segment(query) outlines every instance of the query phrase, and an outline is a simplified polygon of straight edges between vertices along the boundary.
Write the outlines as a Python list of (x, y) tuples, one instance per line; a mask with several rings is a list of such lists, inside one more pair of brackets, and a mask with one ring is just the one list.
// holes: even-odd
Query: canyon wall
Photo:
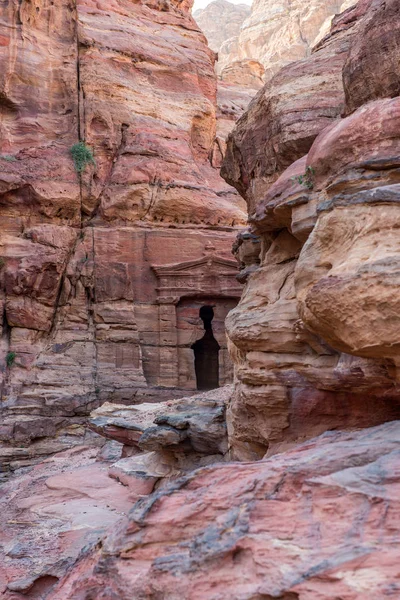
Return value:
[[(285, 67), (261, 90), (229, 138), (223, 172), (245, 198), (250, 210), (250, 231), (239, 232), (234, 247), (245, 288), (242, 299), (227, 317), (230, 353), (235, 363), (235, 389), (232, 396), (230, 387), (163, 403), (125, 407), (109, 403), (94, 411), (89, 427), (110, 440), (98, 454), (95, 448), (81, 447), (56, 455), (18, 476), (12, 475), (1, 498), (6, 528), (0, 548), (3, 571), (0, 576), (0, 591), (6, 600), (49, 598), (55, 600), (283, 600), (388, 600), (400, 596), (398, 556), (399, 524), (400, 389), (399, 384), (399, 229), (400, 9), (397, 0), (363, 0), (335, 19), (330, 33), (307, 58)], [(224, 268), (214, 276), (214, 288), (230, 270), (230, 262), (217, 253), (216, 237), (204, 246), (205, 257), (183, 266), (151, 263), (162, 292), (184, 279), (184, 269), (206, 264), (213, 276), (216, 263)], [(198, 312), (197, 298), (184, 298), (174, 311), (166, 296), (161, 320), (167, 331), (175, 314), (178, 335), (186, 335), (193, 315)], [(93, 229), (113, 230), (99, 210)], [(215, 304), (215, 318), (219, 324), (222, 313)], [(229, 463), (229, 455), (245, 461)], [(218, 159), (214, 144), (211, 161)], [(230, 300), (222, 295), (225, 308)]]
[(332, 18), (346, 9), (356, 4), (356, 0), (312, 0), (305, 2), (298, 0), (254, 0), (250, 15), (243, 23), (238, 35), (226, 41), (219, 50), (219, 70), (224, 79), (234, 66), (252, 63), (262, 69), (264, 80), (267, 81), (283, 67), (292, 62), (310, 56), (313, 47), (329, 33)]
[(215, 0), (202, 9), (197, 10), (192, 14), (200, 28), (206, 36), (209, 46), (214, 52), (218, 53), (221, 47), (226, 41), (239, 35), (243, 22), (250, 16), (251, 8), (248, 4), (234, 4), (226, 0)]
[[(364, 0), (335, 19), (330, 34), (309, 58), (283, 68), (258, 94), (228, 140), (228, 150), (223, 169), (226, 178), (237, 187), (248, 202), (252, 232), (261, 239), (261, 264), (249, 279), (239, 306), (228, 315), (227, 327), (236, 366), (237, 386), (227, 414), (233, 454), (243, 459), (260, 456), (330, 428), (363, 427), (400, 417), (400, 393), (398, 367), (399, 322), (397, 316), (397, 266), (400, 253), (397, 240), (398, 215), (398, 85), (394, 74), (398, 68), (399, 42), (399, 10), (396, 2), (382, 3), (377, 0)], [(384, 68), (377, 68), (377, 55)]]
[[(0, 296), (2, 327), (0, 364), (2, 422), (0, 440), (18, 445), (18, 456), (29, 457), (33, 450), (22, 447), (37, 439), (36, 452), (54, 451), (81, 434), (80, 417), (105, 400), (128, 403), (168, 396), (171, 387), (179, 394), (196, 389), (192, 344), (205, 333), (199, 314), (202, 304), (214, 304), (214, 334), (220, 346), (220, 384), (230, 380), (231, 372), (224, 331), (224, 318), (242, 294), (230, 248), (235, 229), (246, 222), (244, 202), (219, 176), (216, 136), (216, 83), (213, 54), (191, 16), (189, 3), (175, 2), (91, 1), (11, 0), (0, 7), (1, 38), (0, 43)], [(84, 153), (91, 149), (86, 162), (74, 165), (71, 148)], [(2, 446), (2, 457), (15, 459), (15, 452)], [(50, 445), (40, 439), (54, 437)]]
[[(126, 599), (211, 600), (282, 600), (383, 599), (397, 597), (400, 591), (397, 555), (399, 505), (400, 390), (399, 245), (400, 65), (400, 8), (397, 0), (362, 0), (335, 20), (330, 35), (309, 58), (284, 68), (257, 96), (229, 138), (224, 172), (249, 202), (251, 232), (240, 235), (235, 247), (247, 283), (240, 303), (226, 319), (236, 377), (235, 391), (226, 408), (231, 455), (246, 462), (207, 466), (172, 482), (139, 501), (102, 543), (85, 553), (50, 596), (55, 599), (88, 600), (94, 597)], [(280, 142), (288, 148), (292, 139), (291, 165), (273, 159)], [(256, 183), (269, 160), (274, 165), (269, 182)], [(335, 57), (329, 79), (323, 76), (331, 57)], [(275, 114), (288, 126), (274, 128)], [(275, 145), (270, 144), (271, 130), (275, 132)], [(257, 237), (262, 251), (257, 253)]]
[(251, 12), (251, 6), (244, 4), (233, 4), (226, 0), (214, 0), (203, 9), (195, 11), (193, 15), (199, 26), (206, 36), (208, 41), (209, 47), (217, 53), (218, 57), (216, 65), (216, 71), (225, 88), (234, 86), (232, 94), (232, 101), (235, 95), (235, 87), (244, 88), (249, 94), (249, 101), (254, 94), (262, 85), (264, 69), (259, 61), (252, 59), (250, 55), (239, 60), (239, 51), (238, 47), (240, 32)]

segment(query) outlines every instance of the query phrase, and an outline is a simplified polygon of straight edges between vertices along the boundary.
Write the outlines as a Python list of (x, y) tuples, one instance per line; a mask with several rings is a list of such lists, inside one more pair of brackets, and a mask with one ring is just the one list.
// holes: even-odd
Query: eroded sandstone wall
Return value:
[[(222, 179), (212, 162), (216, 125), (216, 83), (213, 54), (191, 16), (189, 3), (172, 2), (92, 1), (11, 0), (0, 6), (0, 218), (1, 388), (3, 420), (1, 439), (22, 445), (32, 439), (56, 434), (62, 427), (72, 435), (80, 432), (77, 418), (107, 398), (130, 403), (151, 392), (153, 386), (177, 387), (184, 377), (178, 358), (178, 342), (171, 334), (180, 297), (205, 293), (231, 303), (240, 293), (230, 252), (232, 231), (245, 221), (244, 203)], [(75, 169), (69, 150), (81, 139), (93, 150), (94, 159), (79, 176)], [(192, 321), (192, 344), (202, 333), (198, 314)], [(185, 388), (194, 386), (193, 373), (187, 374)], [(215, 283), (221, 270), (228, 274), (221, 285)], [(167, 370), (175, 369), (175, 379)]]
[(336, 15), (356, 4), (356, 0), (310, 0), (306, 2), (299, 0), (254, 0), (250, 16), (244, 22), (237, 38), (227, 41), (220, 51), (221, 69), (227, 68), (233, 64), (245, 62), (249, 60), (256, 61), (265, 69), (264, 77), (266, 82), (283, 67), (292, 62), (310, 56), (313, 47), (328, 34), (332, 19)]
[(200, 9), (194, 12), (193, 16), (201, 29), (205, 34), (207, 38), (209, 47), (217, 54), (224, 42), (239, 35), (241, 27), (246, 18), (250, 17), (251, 7), (246, 4), (234, 4), (226, 0), (215, 0), (207, 5), (204, 9)]
[[(309, 58), (286, 67), (259, 93), (231, 135), (223, 171), (227, 179), (236, 185), (248, 202), (252, 229), (261, 239), (261, 265), (249, 279), (239, 306), (228, 315), (227, 326), (236, 367), (237, 385), (228, 412), (229, 428), (234, 455), (241, 458), (255, 457), (334, 427), (363, 427), (400, 417), (398, 359), (400, 324), (398, 316), (399, 200), (398, 156), (400, 151), (398, 82), (399, 8), (396, 1), (362, 0), (335, 20), (330, 35)], [(376, 69), (377, 55), (384, 66)]]
[[(303, 128), (305, 152), (288, 166), (277, 166), (275, 181), (252, 197), (251, 232), (241, 233), (234, 248), (243, 268), (240, 278), (249, 279), (240, 305), (227, 317), (232, 352), (236, 365), (236, 392), (228, 407), (228, 427), (233, 456), (260, 460), (221, 464), (212, 464), (163, 485), (137, 502), (101, 542), (86, 549), (60, 583), (47, 579), (48, 598), (86, 600), (97, 598), (180, 600), (272, 600), (390, 599), (399, 595), (398, 543), (400, 506), (398, 496), (400, 427), (398, 357), (400, 335), (398, 298), (399, 230), (399, 102), (393, 69), (398, 69), (399, 7), (394, 0), (361, 0), (358, 7), (336, 20), (334, 37), (347, 38), (347, 52), (340, 50), (346, 93), (339, 95), (341, 111), (307, 136), (309, 105), (300, 105), (296, 121), (292, 110), (288, 115)], [(190, 397), (183, 415), (177, 402), (158, 407), (129, 408), (107, 405), (95, 414), (91, 425), (112, 438), (124, 418), (126, 441), (156, 451), (158, 461), (164, 457), (159, 446), (185, 444), (186, 451), (211, 436), (210, 449), (219, 438), (226, 453), (222, 405), (212, 401), (214, 393), (197, 401)], [(259, 156), (270, 155), (270, 147), (256, 134), (270, 126), (264, 89), (231, 137), (245, 165), (251, 151)], [(109, 471), (125, 480), (135, 494), (146, 493), (144, 472), (123, 459)], [(371, 73), (377, 56), (382, 56), (383, 67), (376, 76), (379, 86), (367, 78), (362, 86), (363, 73)], [(83, 490), (76, 475), (55, 478), (59, 491), (68, 481)], [(251, 147), (242, 142), (246, 125), (260, 143)], [(225, 166), (227, 172), (241, 167), (228, 156)], [(26, 586), (26, 580), (8, 583), (10, 591)], [(241, 182), (246, 193), (258, 171)], [(29, 503), (33, 510), (43, 502), (40, 496)], [(27, 488), (20, 486), (23, 507)], [(41, 578), (55, 571), (46, 566)], [(324, 430), (323, 435), (297, 443)], [(257, 236), (262, 252), (257, 256)], [(304, 73), (304, 61), (296, 65)], [(142, 427), (127, 427), (132, 421)]]

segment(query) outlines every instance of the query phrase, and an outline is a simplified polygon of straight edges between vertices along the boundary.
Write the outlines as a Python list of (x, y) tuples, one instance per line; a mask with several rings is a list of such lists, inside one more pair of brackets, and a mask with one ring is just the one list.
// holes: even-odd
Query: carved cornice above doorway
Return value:
[(205, 256), (199, 259), (164, 265), (153, 265), (152, 269), (158, 279), (157, 293), (160, 301), (167, 297), (178, 299), (186, 296), (205, 295), (240, 298), (243, 289), (236, 279), (238, 272), (238, 265), (236, 261), (227, 259), (214, 254), (209, 253), (210, 248), (205, 247)]

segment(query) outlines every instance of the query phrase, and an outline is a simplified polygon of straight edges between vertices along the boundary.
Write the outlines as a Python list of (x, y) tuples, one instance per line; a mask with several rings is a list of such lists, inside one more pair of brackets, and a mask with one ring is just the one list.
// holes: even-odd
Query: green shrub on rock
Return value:
[(11, 351), (7, 353), (6, 358), (6, 363), (8, 368), (11, 368), (14, 363), (16, 357), (16, 353)]
[(81, 141), (74, 145), (73, 145), (70, 151), (76, 170), (78, 174), (82, 174), (88, 164), (96, 165), (94, 158), (93, 153), (90, 147), (88, 147), (84, 141)]

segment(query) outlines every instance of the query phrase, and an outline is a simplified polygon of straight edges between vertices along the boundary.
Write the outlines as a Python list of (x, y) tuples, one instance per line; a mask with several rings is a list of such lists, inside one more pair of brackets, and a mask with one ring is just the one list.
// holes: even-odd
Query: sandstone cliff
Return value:
[[(397, 371), (399, 330), (395, 289), (397, 279), (398, 245), (396, 238), (398, 211), (397, 155), (399, 150), (397, 90), (393, 68), (398, 69), (398, 26), (398, 3), (363, 0), (336, 19), (330, 35), (309, 58), (284, 68), (257, 96), (229, 139), (224, 174), (247, 198), (253, 232), (262, 239), (261, 266), (249, 280), (239, 306), (229, 314), (227, 325), (238, 382), (228, 414), (231, 442), (238, 457), (245, 458), (275, 451), (281, 446), (330, 428), (371, 425), (400, 416), (399, 380)], [(374, 68), (378, 54), (385, 68)]]
[(227, 41), (222, 47), (219, 54), (221, 67), (224, 76), (226, 68), (234, 64), (241, 63), (251, 60), (256, 62), (265, 69), (264, 79), (267, 81), (283, 67), (292, 62), (309, 56), (313, 47), (328, 33), (333, 16), (356, 4), (356, 0), (348, 0), (344, 2), (337, 0), (311, 0), (307, 2), (300, 0), (254, 0), (250, 16), (244, 22), (237, 38)]
[[(72, 441), (81, 431), (78, 418), (106, 399), (127, 402), (163, 395), (153, 387), (196, 389), (191, 346), (204, 332), (198, 311), (204, 302), (215, 300), (214, 331), (220, 345), (220, 384), (231, 378), (223, 325), (224, 317), (240, 296), (235, 264), (230, 254), (232, 230), (246, 221), (243, 202), (211, 164), (216, 134), (216, 81), (214, 71), (214, 54), (189, 13), (189, 3), (118, 0), (112, 4), (90, 0), (21, 2), (14, 0), (1, 4), (0, 93), (0, 239), (1, 389), (3, 418), (0, 440), (16, 442), (20, 447), (32, 440), (60, 434), (62, 427)], [(75, 168), (70, 149), (93, 153)], [(40, 452), (63, 448), (62, 438), (50, 447), (39, 441)], [(29, 458), (31, 450), (20, 448), (19, 456)], [(4, 457), (15, 458), (15, 453), (3, 450)]]
[[(59, 454), (19, 477), (11, 477), (0, 502), (5, 503), (6, 535), (0, 549), (6, 573), (0, 573), (0, 591), (6, 600), (46, 597), (55, 600), (308, 600), (388, 600), (400, 596), (398, 557), (400, 413), (399, 360), (399, 172), (399, 6), (397, 0), (363, 0), (334, 20), (330, 34), (308, 58), (286, 67), (259, 93), (230, 137), (223, 171), (249, 202), (251, 231), (241, 232), (233, 248), (242, 268), (240, 279), (247, 282), (240, 304), (230, 313), (227, 323), (236, 376), (234, 396), (228, 389), (157, 405), (127, 407), (108, 404), (94, 412), (90, 427), (113, 441), (98, 454), (86, 448)], [(167, 300), (161, 313), (165, 339), (171, 334), (171, 313), (176, 316), (180, 336), (185, 336), (195, 313), (192, 305), (178, 304), (175, 314)], [(214, 256), (215, 238), (206, 249), (205, 266), (223, 265), (213, 278), (215, 286), (231, 264)], [(154, 267), (163, 287), (175, 271), (170, 265)], [(231, 455), (248, 461), (224, 464), (229, 444)], [(13, 540), (20, 525), (29, 523), (18, 543)], [(207, 467), (174, 478), (195, 464)]]
[(198, 10), (193, 13), (194, 18), (201, 30), (205, 33), (209, 46), (214, 52), (218, 53), (224, 42), (239, 35), (242, 24), (249, 16), (251, 12), (251, 7), (246, 4), (234, 4), (226, 0), (214, 0), (203, 9)]
[[(332, 32), (311, 57), (285, 68), (260, 92), (231, 135), (224, 171), (249, 201), (251, 232), (240, 236), (235, 250), (246, 271), (247, 284), (239, 305), (228, 315), (227, 324), (236, 376), (235, 392), (227, 408), (228, 434), (232, 454), (241, 459), (265, 458), (259, 461), (215, 465), (193, 472), (141, 500), (101, 545), (82, 557), (75, 569), (54, 589), (53, 599), (89, 600), (94, 597), (114, 598), (210, 600), (273, 600), (389, 599), (400, 594), (396, 549), (399, 535), (398, 518), (400, 384), (398, 370), (400, 335), (398, 280), (399, 248), (399, 95), (399, 6), (396, 0), (362, 0), (334, 21)], [(257, 182), (280, 142), (292, 149), (291, 164), (276, 160), (268, 181)], [(297, 112), (293, 109), (298, 75), (303, 90)], [(326, 89), (324, 74), (329, 56), (335, 58)], [(277, 113), (290, 126), (273, 129)], [(378, 55), (384, 66), (372, 77)], [(256, 256), (257, 236), (261, 244), (261, 256)], [(271, 130), (276, 134), (274, 147), (270, 142)]]

